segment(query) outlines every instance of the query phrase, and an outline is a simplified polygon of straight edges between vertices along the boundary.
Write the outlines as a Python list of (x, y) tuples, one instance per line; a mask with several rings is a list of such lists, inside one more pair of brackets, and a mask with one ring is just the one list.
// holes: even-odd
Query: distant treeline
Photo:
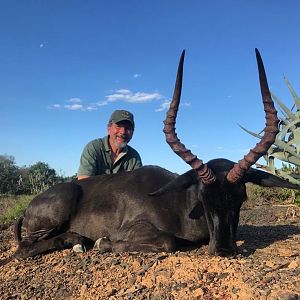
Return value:
[(69, 177), (58, 175), (55, 169), (50, 168), (48, 164), (43, 162), (38, 162), (28, 167), (20, 167), (16, 165), (15, 160), (13, 156), (5, 155), (0, 155), (0, 194), (20, 195), (21, 194), (36, 194), (41, 192), (45, 190), (56, 183), (68, 181), (76, 180), (76, 175)]

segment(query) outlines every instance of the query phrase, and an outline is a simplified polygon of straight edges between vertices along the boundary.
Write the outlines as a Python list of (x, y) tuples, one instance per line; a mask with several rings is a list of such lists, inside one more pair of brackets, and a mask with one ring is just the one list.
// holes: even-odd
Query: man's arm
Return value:
[(91, 177), (86, 175), (80, 175), (82, 176), (78, 176), (77, 179), (78, 180), (82, 180), (83, 179)]
[(78, 180), (84, 179), (95, 175), (96, 173), (96, 152), (92, 144), (92, 141), (85, 146), (80, 159), (80, 165), (77, 174), (78, 174), (77, 179)]

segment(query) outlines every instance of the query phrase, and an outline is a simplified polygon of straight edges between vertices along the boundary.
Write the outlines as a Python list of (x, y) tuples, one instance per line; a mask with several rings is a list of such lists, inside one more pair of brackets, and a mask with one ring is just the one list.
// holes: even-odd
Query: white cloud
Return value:
[(75, 104), (77, 103), (69, 105), (64, 105), (64, 109), (65, 108), (68, 110), (83, 110), (83, 105), (79, 104)]
[(159, 112), (167, 110), (169, 108), (171, 101), (169, 100), (164, 101), (166, 102), (161, 103), (159, 107), (156, 109), (154, 110), (157, 112)]
[(86, 105), (75, 103), (71, 104), (68, 104), (64, 105), (64, 108), (68, 110), (73, 110), (73, 111), (77, 110), (84, 111), (91, 111), (96, 110), (99, 108), (94, 104), (90, 104)]
[(73, 97), (75, 98), (70, 98), (64, 102), (69, 104), (54, 104), (48, 107), (50, 109), (63, 109), (75, 111), (81, 110), (79, 111), (87, 111), (96, 110), (97, 108), (96, 104), (90, 103), (86, 105), (84, 104), (82, 104), (82, 100), (79, 98)]
[(114, 102), (121, 101), (129, 103), (146, 103), (150, 102), (154, 100), (159, 100), (165, 97), (163, 97), (163, 96), (158, 93), (154, 93), (136, 92), (131, 92), (130, 90), (126, 89), (120, 89), (115, 91), (114, 91), (110, 94), (106, 96), (106, 100), (98, 102), (99, 107), (100, 106), (106, 105), (109, 103)]
[(71, 99), (67, 100), (67, 102), (76, 103), (80, 103), (81, 101), (81, 99), (79, 98), (69, 98)]
[(180, 105), (187, 107), (191, 107), (191, 103), (189, 102), (184, 102)]
[(44, 44), (42, 42), (39, 46), (39, 48), (43, 48), (44, 46)]
[(115, 92), (125, 94), (129, 94), (132, 92), (130, 90), (126, 89), (120, 89)]
[(137, 78), (142, 77), (140, 76), (142, 75), (137, 73), (132, 76), (135, 78)]
[(109, 104), (107, 101), (100, 101), (102, 102), (98, 102), (97, 105), (97, 106), (102, 107), (100, 106), (105, 106)]
[[(168, 99), (162, 95), (156, 92), (151, 93), (143, 92), (133, 92), (126, 88), (112, 91), (106, 97), (105, 95), (105, 100), (94, 103), (93, 102), (85, 103), (81, 99), (76, 97), (66, 100), (65, 103), (61, 104), (56, 103), (48, 107), (50, 109), (63, 109), (75, 111), (92, 111), (100, 109), (100, 107), (108, 105), (111, 103), (119, 102), (123, 102), (137, 104), (144, 104), (149, 103), (154, 101), (158, 101), (158, 108), (155, 109), (156, 112), (164, 111), (168, 109), (170, 103), (170, 99)], [(180, 105), (189, 107), (192, 104), (185, 102)]]
[[(169, 100), (165, 99), (164, 102), (163, 101), (157, 109), (154, 110), (157, 112), (165, 111), (169, 108), (171, 101), (172, 100)], [(190, 107), (191, 105), (192, 104), (188, 102), (184, 102), (179, 105), (181, 106)]]
[(88, 105), (85, 110), (90, 111), (99, 109), (94, 105)]

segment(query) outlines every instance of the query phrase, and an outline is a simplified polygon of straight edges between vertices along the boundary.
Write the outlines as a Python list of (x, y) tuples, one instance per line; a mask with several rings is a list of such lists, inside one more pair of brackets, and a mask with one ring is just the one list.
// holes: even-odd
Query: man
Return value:
[(135, 127), (133, 114), (124, 110), (117, 110), (112, 113), (107, 126), (108, 135), (106, 137), (93, 140), (86, 145), (80, 159), (80, 164), (77, 175), (77, 179), (79, 180), (93, 176), (103, 174), (110, 174), (125, 171), (130, 171), (138, 168), (142, 166), (142, 162), (139, 153), (133, 148), (127, 145), (133, 136), (134, 127)]

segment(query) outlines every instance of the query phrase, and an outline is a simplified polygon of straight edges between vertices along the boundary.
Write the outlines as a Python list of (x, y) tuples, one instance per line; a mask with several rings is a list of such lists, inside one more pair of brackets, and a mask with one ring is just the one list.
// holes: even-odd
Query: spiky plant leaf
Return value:
[(286, 172), (280, 169), (278, 171), (277, 169), (277, 174), (275, 174), (287, 180), (292, 183), (300, 185), (299, 184), (299, 180), (295, 178)]
[(291, 85), (288, 79), (286, 78), (288, 77), (284, 77), (284, 80), (287, 85), (288, 88), (294, 99), (295, 104), (298, 109), (299, 112), (300, 109), (300, 99), (295, 91)]
[(242, 126), (243, 125), (238, 124), (238, 126), (249, 134), (257, 138), (261, 139), (263, 137), (259, 134), (257, 134), (249, 130)]
[(289, 155), (288, 153), (278, 152), (277, 153), (273, 153), (271, 154), (275, 157), (274, 158), (278, 159), (283, 162), (284, 162), (298, 166), (300, 166), (300, 159), (299, 159), (294, 156)]
[(277, 103), (281, 109), (282, 112), (287, 119), (291, 120), (295, 120), (295, 117), (293, 113), (280, 101), (278, 97), (271, 92), (272, 97)]
[[(293, 97), (297, 111), (293, 113), (293, 107), (290, 111), (273, 93), (272, 97), (278, 105), (283, 117), (280, 118), (279, 131), (273, 144), (264, 156), (267, 165), (256, 164), (257, 167), (281, 177), (293, 183), (300, 185), (300, 177), (299, 173), (300, 165), (300, 100), (287, 79), (285, 77), (285, 81)], [(260, 139), (262, 138), (261, 133), (256, 133), (249, 130), (240, 125), (239, 125), (243, 130), (255, 137)], [(288, 164), (281, 169), (276, 169), (275, 164), (276, 159)]]
[(280, 126), (280, 133), (278, 134), (278, 138), (280, 138), (282, 140), (289, 140), (290, 137), (295, 129), (299, 127), (299, 119), (296, 119), (290, 122), (281, 123)]
[(293, 147), (287, 144), (286, 142), (279, 140), (276, 139), (274, 143), (275, 146), (277, 146), (280, 152), (287, 153), (292, 156), (297, 156), (296, 150), (295, 147)]
[(295, 130), (294, 128), (292, 135), (291, 135), (292, 137), (288, 143), (288, 145), (292, 145), (296, 147), (296, 151), (297, 155), (298, 156), (300, 152), (300, 128), (296, 128)]

